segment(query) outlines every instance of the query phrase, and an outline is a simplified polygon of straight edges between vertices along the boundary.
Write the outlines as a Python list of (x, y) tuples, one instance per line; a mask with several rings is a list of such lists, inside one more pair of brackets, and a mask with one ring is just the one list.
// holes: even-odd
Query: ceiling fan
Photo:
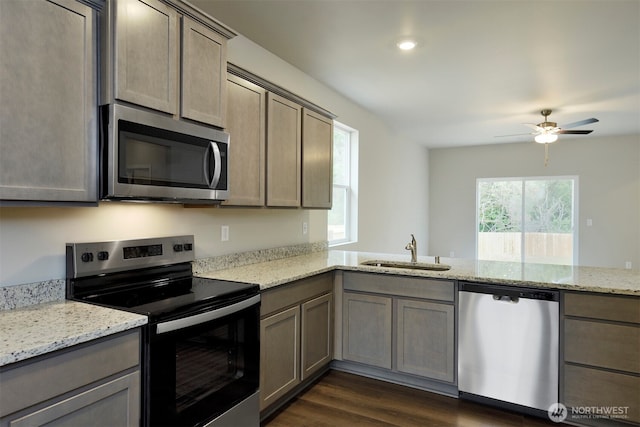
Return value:
[(548, 144), (557, 141), (559, 134), (568, 134), (583, 135), (590, 134), (594, 130), (566, 130), (577, 127), (597, 122), (600, 120), (594, 118), (590, 118), (570, 123), (559, 127), (556, 122), (549, 121), (548, 116), (552, 113), (552, 109), (544, 109), (539, 112), (544, 118), (543, 122), (536, 124), (525, 123), (524, 125), (533, 129), (533, 132), (527, 134), (501, 135), (504, 137), (510, 136), (531, 135), (535, 135), (534, 139), (535, 142), (545, 144), (545, 167), (548, 162)]

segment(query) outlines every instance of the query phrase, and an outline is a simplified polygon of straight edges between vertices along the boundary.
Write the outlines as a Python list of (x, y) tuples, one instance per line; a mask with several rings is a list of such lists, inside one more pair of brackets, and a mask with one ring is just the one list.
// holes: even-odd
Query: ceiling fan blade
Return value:
[(528, 136), (536, 134), (534, 133), (521, 133), (519, 134), (513, 134), (505, 135), (501, 135), (493, 136), (497, 138), (500, 137), (506, 137), (523, 136)]
[(583, 120), (567, 124), (562, 126), (563, 129), (569, 128), (576, 127), (592, 123), (598, 122), (599, 120), (595, 118), (591, 118)]
[(594, 131), (592, 130), (560, 130), (554, 133), (561, 134), (579, 134), (583, 135), (585, 134), (589, 134)]
[(536, 131), (539, 132), (543, 130), (541, 127), (535, 124), (527, 123), (523, 123), (523, 125), (524, 125), (531, 128)]

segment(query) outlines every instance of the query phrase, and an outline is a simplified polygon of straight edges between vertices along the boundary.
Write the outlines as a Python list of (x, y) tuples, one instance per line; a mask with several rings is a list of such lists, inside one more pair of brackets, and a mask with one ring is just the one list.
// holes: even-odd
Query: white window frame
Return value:
[[(481, 182), (502, 181), (522, 181), (523, 193), (524, 194), (525, 181), (546, 180), (573, 180), (574, 185), (573, 192), (572, 221), (572, 266), (579, 266), (579, 214), (578, 210), (579, 206), (579, 176), (567, 175), (569, 176), (544, 176), (522, 177), (511, 177), (479, 178), (476, 179), (476, 197), (475, 220), (475, 253), (476, 259), (479, 259), (478, 227), (479, 223), (478, 209), (479, 205), (479, 186)], [(520, 262), (525, 262), (525, 239), (522, 237), (520, 250), (521, 254)], [(523, 207), (522, 212), (524, 216), (524, 196), (522, 202)], [(524, 230), (521, 232), (524, 234)]]
[[(357, 242), (358, 235), (358, 152), (359, 132), (355, 129), (337, 121), (334, 121), (334, 129), (344, 132), (348, 135), (347, 151), (348, 179), (346, 184), (338, 184), (333, 182), (332, 190), (339, 189), (345, 191), (345, 237), (341, 239), (329, 240), (328, 245), (332, 247), (349, 244)], [(327, 236), (329, 237), (329, 225), (328, 223)]]

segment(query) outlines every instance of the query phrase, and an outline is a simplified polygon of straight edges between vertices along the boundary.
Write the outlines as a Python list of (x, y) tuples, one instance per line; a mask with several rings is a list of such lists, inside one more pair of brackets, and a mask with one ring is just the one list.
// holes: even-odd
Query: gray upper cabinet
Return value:
[(172, 114), (176, 114), (176, 102), (178, 67), (178, 15), (176, 11), (158, 0), (119, 0), (110, 2), (111, 7), (115, 9), (114, 35), (115, 39), (115, 98)]
[(103, 104), (119, 101), (131, 103), (180, 117), (219, 127), (225, 127), (226, 97), (227, 39), (235, 35), (182, 1), (138, 0), (110, 0), (108, 4), (108, 11), (103, 17), (102, 63), (104, 76), (101, 87)]
[(332, 160), (333, 120), (304, 107), (302, 126), (303, 130), (302, 145), (302, 206), (306, 208), (317, 208), (330, 209), (332, 205)]
[(182, 27), (182, 50), (181, 61), (182, 69), (181, 88), (182, 100), (181, 105), (182, 109), (181, 115), (186, 118), (216, 126), (223, 127), (225, 123), (226, 101), (226, 74), (227, 70), (226, 55), (226, 41), (224, 37), (203, 25), (185, 16)]
[(229, 74), (227, 82), (227, 125), (226, 130), (231, 134), (231, 143), (229, 147), (229, 162), (228, 179), (230, 191), (230, 198), (222, 204), (232, 206), (265, 206), (265, 167), (266, 115), (266, 93), (265, 89), (239, 77)]
[(231, 136), (229, 163), (229, 183), (231, 196), (225, 206), (264, 206), (269, 207), (330, 209), (332, 205), (332, 176), (333, 114), (233, 64), (229, 64), (227, 86), (226, 128)]
[(0, 200), (18, 205), (28, 202), (97, 202), (97, 127), (96, 12), (86, 5), (72, 0), (33, 1), (13, 0), (1, 0), (0, 5), (0, 178)]
[(274, 207), (299, 207), (301, 203), (301, 131), (302, 107), (296, 103), (276, 94), (268, 93), (267, 104), (267, 206)]

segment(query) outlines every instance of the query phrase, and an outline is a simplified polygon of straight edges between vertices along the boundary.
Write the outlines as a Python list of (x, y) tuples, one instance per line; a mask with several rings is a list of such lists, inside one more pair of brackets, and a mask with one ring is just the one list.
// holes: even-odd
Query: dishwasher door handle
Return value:
[(498, 295), (494, 294), (493, 296), (493, 300), (501, 302), (504, 302), (516, 304), (519, 302), (519, 297), (504, 295)]

